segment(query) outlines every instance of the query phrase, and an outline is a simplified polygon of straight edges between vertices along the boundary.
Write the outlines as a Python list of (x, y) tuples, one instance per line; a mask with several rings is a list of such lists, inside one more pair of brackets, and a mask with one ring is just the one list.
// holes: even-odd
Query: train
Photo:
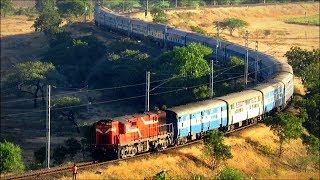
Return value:
[(274, 112), (284, 109), (290, 101), (293, 95), (293, 80), (294, 76), (292, 67), (289, 64), (279, 61), (273, 57), (246, 47), (240, 45), (206, 36), (193, 32), (189, 32), (162, 24), (142, 21), (117, 14), (101, 6), (96, 6), (94, 13), (94, 20), (97, 27), (107, 31), (114, 31), (131, 37), (143, 39), (148, 38), (155, 40), (161, 46), (184, 46), (194, 42), (204, 44), (219, 53), (211, 58), (222, 63), (228, 62), (232, 56), (245, 57), (248, 53), (248, 66), (249, 74), (257, 73), (256, 75), (260, 83), (252, 87), (242, 91), (211, 99), (187, 104), (163, 110), (153, 111), (101, 120), (93, 124), (93, 144), (94, 154), (97, 159), (106, 158), (124, 158), (151, 151), (165, 149), (170, 146), (180, 145), (196, 139), (200, 139), (209, 132), (216, 129), (226, 132), (230, 132), (256, 123), (263, 120), (263, 117)]

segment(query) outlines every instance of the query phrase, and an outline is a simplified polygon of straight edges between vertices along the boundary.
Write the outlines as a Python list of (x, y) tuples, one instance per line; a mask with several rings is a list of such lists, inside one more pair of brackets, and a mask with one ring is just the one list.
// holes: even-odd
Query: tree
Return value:
[(302, 49), (299, 47), (291, 47), (289, 51), (285, 53), (285, 55), (287, 59), (289, 64), (292, 66), (295, 73), (296, 74), (300, 76), (301, 76), (303, 71), (310, 65), (316, 63), (320, 61), (319, 59), (320, 55), (320, 49), (315, 49), (311, 51), (305, 50), (307, 49)]
[(193, 92), (196, 99), (199, 100), (205, 99), (211, 96), (210, 95), (211, 92), (209, 87), (205, 85), (204, 85), (202, 86), (201, 86), (197, 88), (194, 89)]
[(213, 167), (214, 167), (219, 164), (220, 161), (223, 160), (229, 159), (233, 157), (231, 153), (231, 147), (226, 145), (223, 143), (224, 137), (223, 133), (217, 130), (214, 130), (210, 132), (207, 137), (204, 138), (205, 150), (205, 154), (214, 158), (213, 163)]
[(233, 36), (233, 33), (235, 29), (237, 29), (248, 26), (249, 24), (245, 21), (240, 19), (234, 18), (226, 18), (228, 19), (224, 19), (220, 24), (221, 28), (226, 29), (230, 30), (229, 31), (231, 36)]
[(136, 8), (141, 8), (141, 5), (139, 0), (132, 0), (128, 1), (118, 0), (111, 0), (113, 1), (107, 0), (103, 0), (102, 3), (102, 5), (111, 9), (116, 10), (122, 10), (120, 11), (125, 10), (125, 11), (127, 10), (131, 10), (135, 8), (138, 9)]
[(320, 109), (319, 111), (320, 103), (320, 95), (318, 92), (319, 89), (316, 89), (315, 92), (312, 91), (305, 96), (304, 97), (300, 97), (296, 96), (294, 99), (294, 106), (302, 112), (305, 112), (307, 117), (306, 116), (306, 120), (303, 124), (310, 133), (318, 137), (319, 138), (320, 137), (319, 133), (320, 129), (320, 120), (319, 122), (320, 115)]
[(91, 10), (91, 5), (88, 0), (60, 0), (58, 1), (57, 2), (57, 6), (59, 10), (60, 13), (65, 17), (69, 19), (73, 16), (78, 17), (83, 15), (87, 15), (89, 10)]
[(55, 8), (55, 4), (54, 0), (36, 0), (36, 2), (35, 6), (38, 12), (41, 13), (45, 11), (49, 8)]
[(23, 171), (25, 168), (22, 158), (22, 151), (20, 147), (12, 143), (8, 142), (5, 141), (5, 142), (0, 143), (0, 171), (1, 173), (8, 172), (16, 172)]
[(152, 17), (153, 17), (153, 22), (160, 23), (166, 23), (168, 22), (167, 17), (167, 16), (162, 8), (158, 6), (154, 7), (153, 7), (150, 12)]
[(208, 63), (205, 58), (212, 54), (212, 49), (205, 46), (199, 43), (192, 43), (184, 47), (174, 47), (172, 51), (164, 52), (161, 58), (165, 61), (163, 67), (161, 68), (165, 71), (168, 70), (170, 71), (177, 76), (191, 76), (195, 78), (203, 76), (211, 72)]
[(34, 152), (34, 156), (36, 163), (41, 164), (43, 164), (46, 158), (46, 148), (47, 147), (43, 146), (41, 147), (35, 151)]
[(70, 138), (66, 140), (65, 143), (66, 148), (69, 155), (70, 155), (71, 159), (74, 159), (74, 157), (81, 149), (82, 148), (80, 143), (77, 139), (73, 138)]
[(52, 108), (53, 113), (53, 117), (57, 119), (63, 120), (65, 119), (72, 123), (76, 128), (78, 133), (80, 133), (80, 131), (78, 125), (76, 121), (76, 117), (79, 112), (81, 109), (81, 107), (73, 107), (71, 106), (76, 106), (81, 104), (81, 102), (80, 98), (71, 96), (62, 96), (52, 100), (52, 104), (54, 105), (54, 108)]
[(34, 100), (34, 107), (37, 108), (38, 96), (39, 92), (41, 92), (42, 101), (44, 102), (45, 86), (49, 84), (53, 85), (59, 82), (63, 82), (63, 77), (55, 71), (55, 68), (52, 63), (40, 62), (42, 61), (29, 61), (22, 63), (17, 64), (9, 70), (8, 76), (6, 78), (6, 84), (11, 87), (17, 90), (18, 93), (27, 93), (32, 95)]
[(0, 0), (1, 16), (5, 17), (6, 15), (14, 10), (12, 0)]
[(44, 3), (41, 8), (40, 14), (38, 18), (35, 21), (33, 26), (34, 26), (36, 31), (44, 32), (47, 35), (51, 36), (61, 31), (61, 27), (60, 26), (62, 22), (62, 20), (58, 11), (55, 7), (56, 6), (52, 6), (51, 3)]
[(64, 146), (60, 145), (56, 147), (55, 149), (54, 147), (53, 154), (52, 160), (53, 159), (55, 164), (62, 164), (64, 161), (68, 152), (67, 148)]
[(265, 120), (265, 124), (270, 127), (273, 132), (278, 136), (279, 140), (279, 156), (280, 158), (283, 152), (283, 145), (285, 142), (290, 140), (299, 138), (302, 134), (303, 128), (302, 124), (304, 120), (304, 118), (293, 115), (294, 114), (284, 113), (280, 112), (273, 117), (267, 117)]

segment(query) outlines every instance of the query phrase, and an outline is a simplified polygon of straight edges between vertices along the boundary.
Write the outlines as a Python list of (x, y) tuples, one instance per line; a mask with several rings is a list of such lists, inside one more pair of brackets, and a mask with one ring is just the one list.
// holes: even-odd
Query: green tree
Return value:
[(57, 147), (53, 149), (53, 153), (52, 158), (53, 159), (55, 164), (62, 164), (66, 158), (66, 156), (68, 153), (68, 151), (66, 147), (64, 146), (61, 145), (57, 146)]
[(245, 178), (243, 174), (238, 170), (232, 168), (226, 167), (228, 168), (225, 168), (221, 171), (216, 179), (221, 180), (244, 180)]
[(210, 71), (209, 65), (205, 58), (206, 58), (213, 53), (212, 49), (205, 46), (199, 43), (192, 43), (184, 47), (174, 47), (172, 51), (164, 52), (161, 58), (165, 61), (163, 67), (161, 68), (165, 71), (168, 70), (170, 71), (177, 76), (191, 76), (196, 78), (199, 77), (203, 76), (209, 73)]
[(82, 148), (80, 143), (77, 139), (73, 138), (70, 138), (65, 141), (65, 146), (67, 150), (68, 154), (69, 154), (71, 159), (74, 159), (74, 157)]
[(53, 6), (49, 3), (44, 3), (41, 11), (39, 16), (35, 21), (33, 26), (34, 26), (36, 31), (44, 32), (47, 35), (51, 36), (61, 31), (61, 27), (60, 26), (62, 22), (62, 20), (58, 11), (55, 6)]
[(25, 168), (22, 158), (22, 151), (20, 147), (12, 143), (4, 141), (6, 142), (0, 142), (0, 171), (1, 173), (8, 172), (16, 172), (23, 171)]
[(231, 36), (233, 36), (233, 33), (235, 29), (237, 29), (248, 26), (249, 24), (245, 21), (240, 19), (234, 18), (229, 18), (225, 19), (220, 23), (220, 27), (224, 29), (228, 29)]
[(8, 74), (6, 78), (6, 85), (12, 87), (18, 93), (24, 93), (31, 94), (34, 99), (34, 107), (37, 107), (38, 98), (38, 94), (41, 93), (42, 100), (44, 103), (44, 96), (45, 92), (44, 92), (46, 85), (50, 84), (53, 85), (59, 83), (63, 83), (63, 77), (56, 71), (54, 66), (52, 63), (48, 63), (39, 61), (28, 61), (26, 62), (17, 64), (12, 68), (10, 69)]
[(76, 121), (76, 118), (80, 111), (81, 111), (81, 107), (74, 107), (72, 106), (77, 106), (81, 104), (81, 102), (80, 98), (71, 96), (62, 96), (52, 100), (52, 104), (54, 105), (54, 108), (52, 108), (53, 113), (53, 117), (56, 119), (63, 120), (67, 120), (73, 124), (76, 129), (79, 134), (80, 132), (78, 125)]
[(6, 15), (10, 13), (14, 10), (12, 0), (0, 0), (1, 16), (5, 17)]
[(46, 148), (47, 147), (43, 146), (38, 149), (34, 151), (34, 156), (36, 163), (41, 164), (43, 164), (46, 158)]
[(55, 8), (55, 1), (53, 0), (36, 0), (35, 3), (36, 1), (35, 7), (38, 12), (41, 13), (49, 8)]
[(197, 88), (196, 87), (193, 91), (194, 95), (197, 100), (202, 100), (207, 98), (211, 96), (210, 95), (211, 92), (209, 87), (205, 85), (201, 86)]
[(310, 133), (318, 137), (319, 138), (320, 137), (319, 133), (320, 129), (320, 120), (319, 122), (320, 114), (320, 108), (319, 110), (320, 104), (320, 94), (318, 93), (318, 89), (316, 89), (315, 92), (312, 91), (305, 96), (304, 97), (300, 97), (296, 96), (294, 99), (294, 106), (298, 109), (300, 109), (300, 112), (305, 112), (307, 115), (306, 121), (303, 124)]
[(88, 15), (92, 8), (91, 5), (88, 0), (60, 0), (57, 2), (57, 6), (58, 8), (60, 13), (65, 17), (69, 19), (73, 17), (73, 16), (78, 18), (79, 17), (84, 15)]
[(102, 0), (102, 5), (111, 9), (116, 10), (122, 10), (126, 11), (128, 10), (137, 9), (142, 7), (139, 0), (132, 0), (128, 1), (118, 0)]
[(280, 158), (283, 152), (283, 144), (287, 141), (301, 137), (303, 129), (302, 122), (303, 124), (304, 118), (291, 114), (281, 112), (277, 114), (273, 117), (267, 117), (265, 120), (265, 124), (270, 127), (273, 132), (278, 136), (279, 140), (279, 156)]
[(312, 64), (319, 62), (320, 53), (320, 49), (315, 49), (311, 51), (297, 47), (293, 46), (295, 47), (291, 47), (290, 49), (285, 55), (287, 59), (289, 64), (293, 67), (295, 74), (299, 75), (297, 76), (302, 76), (302, 74), (306, 68), (307, 67)]
[(153, 7), (150, 12), (152, 17), (153, 17), (153, 22), (160, 23), (166, 23), (168, 22), (167, 17), (167, 16), (164, 11), (161, 7), (155, 6), (157, 7)]
[(211, 157), (213, 157), (213, 167), (217, 166), (221, 160), (224, 160), (229, 159), (233, 157), (231, 153), (231, 147), (226, 145), (223, 143), (224, 137), (223, 133), (217, 130), (214, 130), (209, 133), (207, 137), (204, 138), (205, 149), (205, 154)]

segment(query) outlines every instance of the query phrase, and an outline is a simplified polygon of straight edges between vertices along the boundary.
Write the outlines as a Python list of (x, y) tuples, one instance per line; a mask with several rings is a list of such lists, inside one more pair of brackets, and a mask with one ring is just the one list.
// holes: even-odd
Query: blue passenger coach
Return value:
[(221, 127), (225, 127), (227, 124), (227, 106), (226, 102), (219, 100), (214, 99), (212, 100), (201, 101), (196, 103), (192, 103), (172, 108), (167, 111), (167, 123), (173, 123), (175, 128), (175, 135), (179, 143), (187, 141), (189, 139), (195, 139), (208, 131), (208, 130), (217, 129)]
[(268, 113), (269, 112), (275, 108), (281, 108), (279, 107), (283, 106), (284, 100), (284, 84), (279, 82), (268, 82), (255, 87), (254, 88), (254, 89), (262, 92), (263, 96), (263, 107), (264, 113)]

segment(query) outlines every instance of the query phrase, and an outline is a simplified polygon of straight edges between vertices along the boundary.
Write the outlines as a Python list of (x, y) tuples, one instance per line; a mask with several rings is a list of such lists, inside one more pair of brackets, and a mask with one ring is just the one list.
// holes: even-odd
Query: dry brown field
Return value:
[[(312, 26), (288, 24), (282, 20), (292, 17), (308, 15), (319, 14), (319, 3), (306, 3), (304, 4), (274, 5), (250, 7), (232, 7), (210, 8), (204, 8), (193, 10), (174, 10), (166, 12), (171, 26), (191, 31), (190, 26), (198, 26), (204, 29), (208, 33), (212, 35), (217, 33), (216, 29), (213, 25), (213, 21), (222, 20), (226, 18), (238, 18), (246, 21), (250, 24), (246, 29), (249, 33), (249, 47), (255, 49), (255, 41), (258, 41), (258, 45), (259, 51), (272, 55), (282, 60), (286, 60), (283, 56), (292, 46), (299, 46), (303, 48), (310, 49), (319, 48), (319, 26)], [(235, 31), (234, 36), (230, 36), (228, 31), (223, 31), (221, 37), (229, 41), (245, 45), (245, 40), (242, 36), (244, 33), (244, 29), (239, 31)], [(136, 13), (131, 15), (132, 17), (142, 19), (150, 22), (153, 18), (149, 15), (145, 20), (144, 13)], [(270, 31), (270, 35), (265, 36), (263, 33), (265, 29)]]
[[(80, 171), (77, 179), (152, 179), (155, 174), (164, 170), (168, 172), (169, 179), (196, 179), (195, 177), (202, 177), (205, 179), (212, 179), (225, 167), (230, 167), (235, 168), (243, 172), (248, 179), (300, 179), (319, 178), (319, 171), (309, 160), (304, 146), (300, 140), (296, 140), (289, 143), (285, 144), (285, 154), (279, 159), (277, 155), (278, 145), (278, 141), (277, 137), (273, 135), (269, 128), (264, 125), (260, 124), (255, 126), (233, 134), (225, 138), (225, 143), (231, 146), (232, 150), (233, 158), (221, 163), (215, 168), (212, 167), (210, 159), (203, 154), (203, 144), (187, 147), (174, 152), (148, 157), (142, 160), (128, 161), (123, 161), (116, 165), (111, 165), (107, 167), (102, 167), (86, 171)], [(69, 180), (71, 176), (64, 176), (59, 179)]]

